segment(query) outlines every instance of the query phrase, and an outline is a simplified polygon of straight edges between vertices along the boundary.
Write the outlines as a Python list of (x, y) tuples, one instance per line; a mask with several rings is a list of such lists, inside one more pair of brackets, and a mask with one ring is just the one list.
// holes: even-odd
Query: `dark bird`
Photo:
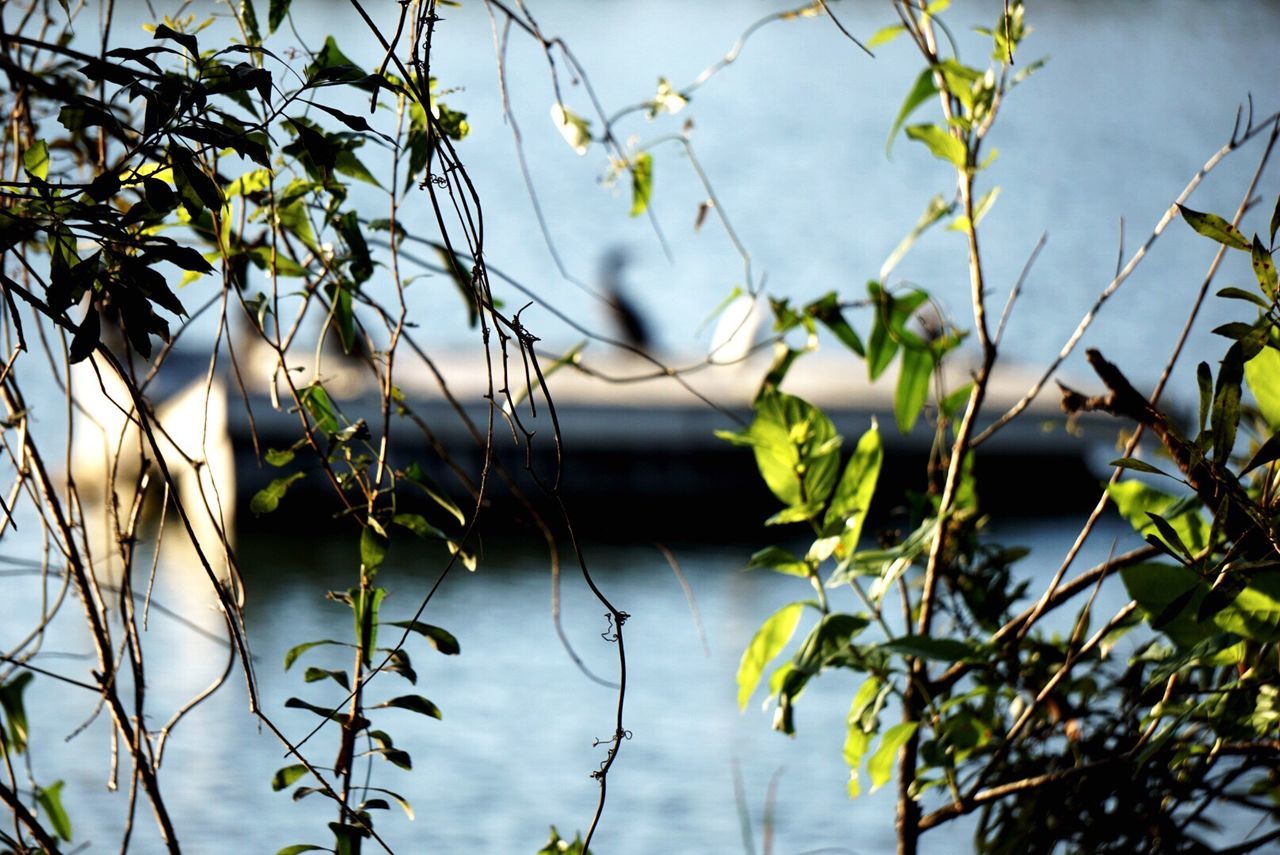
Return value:
[(620, 275), (627, 265), (628, 257), (626, 251), (618, 246), (608, 250), (601, 261), (600, 283), (601, 297), (605, 301), (616, 333), (622, 342), (639, 351), (648, 353), (652, 343), (648, 325), (638, 309), (625, 295)]

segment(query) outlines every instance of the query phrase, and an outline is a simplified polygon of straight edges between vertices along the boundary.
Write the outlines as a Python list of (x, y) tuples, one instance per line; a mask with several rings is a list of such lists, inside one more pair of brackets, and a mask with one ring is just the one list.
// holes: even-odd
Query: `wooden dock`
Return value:
[[(778, 507), (759, 479), (751, 454), (715, 437), (716, 430), (739, 428), (752, 418), (750, 403), (766, 367), (759, 362), (704, 368), (681, 375), (651, 378), (655, 367), (637, 357), (587, 362), (591, 375), (568, 364), (548, 379), (559, 429), (563, 466), (557, 470), (557, 448), (551, 412), (539, 390), (527, 396), (524, 364), (511, 361), (508, 386), (519, 400), (513, 419), (500, 376), (490, 385), (483, 360), (453, 356), (435, 365), (457, 407), (446, 397), (435, 375), (420, 363), (397, 368), (397, 384), (412, 415), (391, 415), (392, 464), (401, 467), (415, 460), (462, 500), (467, 490), (441, 461), (437, 449), (444, 449), (463, 472), (479, 475), (483, 458), (482, 438), (492, 421), (494, 450), (527, 495), (537, 501), (546, 495), (528, 469), (548, 484), (562, 471), (563, 492), (576, 517), (598, 536), (634, 535), (640, 522), (667, 537), (721, 537), (748, 532)], [(1102, 415), (1069, 422), (1060, 409), (1058, 388), (1051, 383), (1028, 408), (981, 447), (977, 469), (983, 506), (993, 511), (1055, 513), (1077, 508), (1097, 497), (1122, 424)], [(875, 419), (879, 423), (887, 452), (879, 503), (896, 503), (906, 489), (919, 488), (934, 433), (932, 417), (922, 417), (909, 435), (900, 434), (893, 416), (893, 375), (870, 384), (863, 362), (819, 352), (797, 362), (782, 388), (824, 409), (850, 448)], [(260, 450), (287, 448), (300, 437), (300, 421), (285, 384), (277, 383), (277, 407), (261, 382), (269, 383), (270, 365), (259, 359), (245, 377)], [(347, 423), (364, 419), (376, 437), (381, 433), (380, 399), (368, 366), (328, 356), (318, 375)], [(255, 459), (248, 413), (232, 400), (228, 425), (237, 460), (237, 494), (248, 497), (283, 472)], [(1035, 378), (1026, 372), (1000, 371), (991, 379), (979, 430), (1022, 398)], [(304, 488), (283, 503), (272, 525), (290, 518), (286, 504), (309, 506), (316, 491)], [(946, 380), (950, 390), (969, 381), (965, 366), (956, 366)], [(509, 497), (496, 477), (491, 500), (503, 507)], [(534, 435), (528, 449), (516, 439), (524, 430)], [(310, 379), (315, 373), (303, 369), (292, 376)], [(310, 455), (299, 453), (293, 469)]]

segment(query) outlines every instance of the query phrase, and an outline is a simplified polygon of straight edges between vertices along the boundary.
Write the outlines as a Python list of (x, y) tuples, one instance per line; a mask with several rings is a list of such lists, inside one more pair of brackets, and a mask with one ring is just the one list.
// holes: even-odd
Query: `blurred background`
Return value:
[[(1253, 94), (1258, 117), (1277, 109), (1279, 3), (1084, 2), (1032, 5), (1023, 57), (1050, 61), (1010, 96), (988, 144), (1001, 152), (982, 180), (1003, 190), (982, 231), (993, 291), (1001, 303), (1042, 233), (1049, 236), (1010, 323), (1002, 353), (1016, 369), (1047, 365), (1116, 270), (1122, 223), (1127, 258), (1206, 159), (1230, 138), (1238, 107)], [(658, 501), (604, 538), (579, 530), (593, 575), (615, 604), (629, 613), (627, 723), (631, 735), (610, 778), (609, 804), (593, 850), (602, 853), (759, 851), (768, 837), (775, 853), (881, 852), (892, 846), (892, 793), (847, 800), (841, 748), (854, 675), (828, 674), (810, 686), (793, 741), (773, 733), (755, 701), (740, 716), (733, 683), (739, 654), (765, 615), (805, 593), (794, 579), (740, 572), (759, 542), (759, 518), (743, 519), (740, 534), (668, 542), (689, 584), (696, 611), (653, 538), (665, 507)], [(639, 112), (617, 131), (644, 144), (690, 122), (697, 155), (769, 292), (804, 301), (834, 289), (855, 299), (935, 193), (952, 193), (951, 170), (910, 140), (884, 143), (919, 63), (906, 40), (883, 46), (870, 59), (821, 17), (774, 23), (752, 35), (736, 62), (700, 88), (680, 114), (650, 123)], [(548, 559), (534, 534), (519, 531), (484, 538), (479, 572), (451, 574), (423, 618), (456, 634), (463, 653), (447, 658), (410, 643), (421, 690), (445, 712), (441, 723), (390, 710), (387, 727), (416, 760), (411, 775), (382, 764), (374, 780), (411, 800), (417, 819), (386, 818), (378, 831), (404, 852), (533, 852), (554, 823), (567, 835), (589, 823), (597, 792), (589, 774), (605, 756), (592, 742), (611, 735), (614, 693), (582, 675), (552, 628)], [(608, 160), (597, 145), (580, 157), (562, 141), (548, 115), (555, 98), (540, 49), (513, 34), (506, 59), (509, 94), (551, 236), (570, 274), (598, 286), (602, 259), (619, 248), (628, 256), (618, 281), (652, 332), (654, 354), (676, 362), (706, 354), (710, 334), (703, 322), (744, 279), (743, 263), (714, 217), (694, 229), (704, 191), (678, 145), (655, 145), (652, 214), (671, 251), (668, 259), (649, 217), (629, 218), (630, 188), (604, 184)], [(537, 294), (521, 320), (555, 353), (581, 340), (548, 306), (594, 330), (611, 331), (609, 306), (561, 277), (536, 224), (498, 92), (493, 28), (481, 1), (443, 10), (431, 68), (453, 109), (466, 111), (472, 132), (457, 148), (483, 201), (488, 260)], [(165, 761), (167, 789), (187, 852), (222, 852), (233, 842), (264, 853), (298, 841), (324, 842), (331, 810), (318, 796), (297, 804), (269, 787), (273, 771), (289, 763), (274, 738), (253, 728), (242, 681), (234, 680), (175, 729)], [(660, 76), (680, 89), (723, 55), (754, 20), (787, 6), (748, 0), (709, 3), (540, 0), (532, 8), (545, 32), (566, 39), (608, 112), (652, 98)], [(248, 590), (246, 618), (265, 706), (294, 738), (311, 729), (314, 716), (281, 707), (290, 695), (318, 700), (323, 692), (280, 666), (284, 651), (301, 641), (349, 635), (349, 614), (318, 593), (350, 584), (359, 558), (352, 538), (329, 542), (315, 523), (302, 536), (257, 525), (239, 539)], [(1215, 249), (1176, 222), (1085, 337), (1143, 386), (1157, 378)], [(106, 792), (107, 723), (82, 699), (38, 678), (27, 696), (41, 780), (61, 777), (78, 844), (106, 852), (118, 840), (127, 794)], [(154, 725), (221, 672), (227, 659), (218, 617), (187, 582), (191, 559), (164, 549), (148, 635)], [(968, 282), (961, 235), (940, 230), (921, 241), (887, 283), (924, 286), (965, 329)], [(38, 582), (39, 527), (28, 524), (5, 536), (0, 642), (8, 644), (57, 587)], [(317, 47), (329, 33), (356, 62), (375, 68), (382, 54), (347, 4), (299, 0), (272, 47)], [(478, 344), (452, 283), (437, 275), (406, 290), (424, 339), (441, 353)], [(571, 568), (565, 572), (563, 619), (568, 637), (592, 672), (612, 677), (617, 663), (601, 608)], [(1052, 574), (1084, 516), (999, 522), (991, 536), (1033, 549), (1020, 570), (1033, 581)], [(407, 618), (443, 563), (392, 553), (385, 573), (388, 618)], [(1261, 152), (1256, 144), (1221, 165), (1188, 205), (1230, 216)], [(41, 663), (67, 673), (86, 673), (84, 629), (69, 608), (53, 626)], [(975, 63), (985, 50), (967, 27), (994, 23), (1002, 3), (956, 2), (946, 18)], [(887, 4), (834, 3), (844, 24), (863, 39), (894, 20)], [(1204, 332), (1193, 337), (1171, 388), (1193, 391), (1195, 362), (1219, 358), (1224, 342)], [(1082, 569), (1136, 540), (1125, 525), (1107, 523), (1075, 565)], [(119, 2), (116, 28), (125, 44), (146, 43), (147, 3)], [(1230, 301), (1210, 300), (1198, 330), (1239, 318)], [(588, 117), (590, 100), (562, 68), (565, 104)], [(1219, 275), (1218, 286), (1247, 283), (1249, 262), (1239, 253)], [(964, 833), (927, 836), (927, 851), (968, 851)], [(401, 213), (408, 229), (433, 229), (426, 201)], [(139, 819), (137, 852), (156, 851), (152, 822)], [(320, 650), (301, 663), (341, 668), (348, 657)], [(51, 392), (43, 425), (55, 437), (59, 402)], [(514, 309), (530, 299), (495, 282), (499, 297)], [(1268, 203), (1245, 220), (1244, 232), (1262, 231)], [(189, 11), (223, 17), (226, 7), (196, 2)], [(209, 346), (213, 329), (195, 328), (191, 347)], [(1103, 592), (1101, 610), (1123, 602), (1119, 587)], [(383, 2), (369, 10), (393, 22), (396, 4)], [(688, 395), (669, 381), (656, 396)], [(594, 343), (584, 359), (613, 357)], [(853, 326), (866, 330), (867, 314), (852, 312)], [(197, 282), (181, 298), (197, 302)]]

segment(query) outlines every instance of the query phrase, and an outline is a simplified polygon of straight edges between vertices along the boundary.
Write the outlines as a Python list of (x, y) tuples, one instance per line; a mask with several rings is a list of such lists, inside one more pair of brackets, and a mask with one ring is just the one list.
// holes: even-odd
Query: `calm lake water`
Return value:
[[(1120, 218), (1132, 251), (1201, 163), (1229, 137), (1236, 106), (1252, 91), (1260, 116), (1278, 107), (1280, 3), (1057, 3), (1033, 7), (1024, 57), (1052, 60), (1012, 96), (992, 143), (1002, 151), (989, 176), (1005, 190), (983, 226), (994, 291), (1004, 294), (1042, 231), (1050, 237), (1009, 328), (1007, 353), (1023, 363), (1041, 363), (1056, 351), (1114, 270)], [(676, 548), (697, 600), (710, 652), (705, 652), (683, 593), (663, 558), (651, 547), (586, 547), (601, 587), (626, 611), (630, 677), (626, 724), (632, 733), (610, 778), (609, 806), (594, 849), (600, 854), (743, 851), (732, 769), (739, 762), (756, 850), (763, 845), (763, 808), (772, 775), (778, 774), (774, 852), (883, 852), (892, 847), (892, 793), (847, 801), (841, 748), (853, 675), (825, 675), (804, 696), (794, 741), (772, 733), (757, 704), (738, 714), (733, 679), (740, 653), (764, 615), (808, 591), (794, 580), (738, 572), (754, 545)], [(664, 124), (624, 126), (643, 141), (695, 119), (694, 143), (727, 211), (772, 288), (800, 299), (837, 288), (856, 295), (935, 192), (950, 192), (948, 171), (904, 139), (886, 161), (883, 140), (917, 68), (906, 43), (887, 45), (872, 61), (818, 19), (771, 26), (755, 34), (738, 63), (700, 90), (685, 112)], [(591, 742), (612, 732), (613, 692), (587, 680), (564, 653), (551, 625), (546, 559), (503, 544), (491, 544), (480, 573), (451, 575), (423, 618), (457, 634), (463, 655), (449, 658), (411, 644), (420, 690), (444, 710), (442, 723), (391, 710), (376, 720), (415, 756), (415, 773), (379, 767), (374, 780), (411, 800), (417, 820), (389, 813), (378, 828), (399, 852), (533, 852), (552, 823), (569, 835), (589, 822), (597, 791), (589, 775), (605, 754)], [(673, 147), (655, 149), (655, 209), (676, 261), (666, 261), (647, 221), (627, 218), (627, 194), (600, 186), (603, 156), (575, 157), (546, 118), (553, 98), (537, 53), (512, 40), (510, 89), (554, 237), (573, 274), (589, 279), (609, 246), (630, 249), (629, 292), (655, 322), (668, 354), (698, 349), (698, 324), (741, 279), (741, 264), (713, 222), (696, 234), (692, 224), (701, 196), (685, 158)], [(270, 792), (270, 774), (287, 762), (276, 739), (251, 727), (242, 682), (235, 681), (179, 725), (166, 751), (164, 777), (185, 850), (270, 852), (293, 842), (325, 843), (328, 803)], [(536, 228), (496, 97), (491, 28), (480, 2), (447, 11), (437, 41), (436, 73), (474, 129), (460, 148), (484, 201), (489, 260), (536, 287), (543, 298), (592, 327), (605, 324), (600, 305), (560, 279)], [(536, 2), (540, 24), (572, 44), (606, 106), (648, 99), (660, 74), (683, 86), (724, 52), (751, 21), (780, 4), (655, 2)], [(302, 640), (348, 635), (349, 614), (317, 593), (349, 586), (357, 560), (350, 545), (295, 538), (242, 543), (249, 579), (248, 623), (264, 705), (294, 738), (308, 731), (315, 717), (281, 706), (292, 695), (323, 703), (329, 688), (302, 682), (302, 666), (347, 667), (346, 658), (318, 649), (286, 675), (283, 651)], [(63, 744), (93, 712), (92, 699), (38, 678), (28, 694), (38, 780), (62, 778), (77, 840), (93, 852), (115, 851), (128, 795), (104, 791), (108, 732), (100, 719)], [(1143, 381), (1155, 377), (1214, 250), (1177, 223), (1087, 338)], [(148, 631), (151, 727), (221, 671), (225, 647), (156, 611)], [(967, 283), (959, 236), (943, 232), (923, 242), (894, 276), (935, 290), (952, 312), (963, 314)], [(599, 606), (567, 572), (564, 620), (571, 641), (592, 670), (611, 675), (616, 664)], [(345, 4), (297, 0), (299, 32), (314, 47), (330, 31), (350, 56), (372, 67), (381, 57)], [(446, 348), (465, 340), (451, 285), (427, 278), (409, 290), (412, 311), (431, 320), (425, 334)], [(1023, 525), (1000, 536), (1036, 549), (1023, 572), (1041, 581), (1053, 572), (1079, 520)], [(220, 622), (183, 579), (187, 561), (164, 558), (156, 601), (216, 633)], [(12, 575), (0, 597), (0, 644), (12, 643), (39, 610), (41, 588), (27, 575)], [(1190, 204), (1230, 214), (1261, 149), (1256, 145), (1229, 160)], [(85, 680), (91, 664), (71, 657), (88, 647), (72, 607), (51, 630), (40, 665)], [(385, 572), (388, 617), (408, 617), (441, 564), (393, 563)], [(886, 6), (837, 4), (844, 22), (864, 37), (892, 19)], [(523, 319), (554, 348), (580, 338), (535, 304)], [(951, 17), (962, 40), (968, 23), (990, 23), (1001, 3), (957, 3)], [(37, 527), (26, 524), (0, 547), (7, 560), (38, 556)], [(1189, 381), (1196, 360), (1218, 358), (1223, 344), (1206, 334), (1194, 339), (1181, 376)], [(1096, 534), (1077, 567), (1100, 560), (1125, 532), (1113, 525)], [(967, 835), (949, 829), (926, 838), (929, 852), (967, 851)], [(1238, 307), (1217, 299), (1207, 309), (1203, 329), (1238, 317)], [(1247, 260), (1231, 258), (1220, 285), (1248, 282)], [(157, 850), (152, 822), (140, 817), (137, 852)], [(1261, 231), (1276, 189), (1272, 180), (1266, 201), (1246, 225)], [(570, 106), (588, 112), (581, 88), (569, 87)], [(1100, 608), (1118, 605), (1122, 591), (1106, 588)], [(135, 2), (121, 13), (140, 20), (146, 8)], [(388, 675), (376, 691), (401, 693)], [(394, 3), (370, 6), (389, 17)]]
[[(595, 578), (618, 606), (633, 615), (625, 626), (629, 673), (625, 726), (632, 732), (611, 775), (607, 813), (593, 850), (602, 853), (743, 851), (732, 775), (739, 763), (756, 847), (762, 844), (764, 807), (771, 777), (778, 775), (774, 820), (775, 852), (836, 851), (876, 854), (892, 848), (892, 787), (850, 802), (844, 793), (848, 772), (841, 755), (848, 704), (859, 683), (856, 674), (834, 671), (811, 684), (798, 708), (795, 739), (771, 732), (758, 698), (739, 714), (733, 677), (741, 651), (765, 614), (812, 593), (801, 580), (741, 571), (748, 547), (675, 546), (698, 607), (706, 649), (679, 582), (655, 548), (612, 546), (586, 549)], [(605, 754), (591, 742), (612, 732), (613, 692), (586, 679), (566, 655), (551, 626), (548, 565), (535, 554), (509, 555), (497, 543), (480, 573), (451, 575), (423, 618), (456, 634), (462, 655), (446, 658), (421, 643), (408, 645), (419, 680), (416, 688), (389, 674), (373, 684), (378, 696), (420, 692), (441, 706), (442, 722), (398, 711), (380, 711), (373, 720), (414, 756), (412, 774), (379, 762), (372, 782), (406, 796), (417, 813), (413, 823), (397, 812), (379, 820), (379, 830), (399, 853), (535, 852), (552, 822), (569, 834), (589, 823), (597, 790), (589, 775)], [(234, 843), (260, 853), (305, 840), (323, 844), (332, 812), (319, 796), (296, 803), (269, 788), (273, 771), (288, 763), (276, 738), (255, 731), (242, 682), (234, 681), (177, 727), (164, 755), (163, 779), (185, 851), (218, 854)], [(252, 568), (247, 619), (264, 706), (292, 739), (300, 739), (317, 721), (311, 714), (282, 708), (291, 695), (320, 703), (342, 699), (333, 684), (302, 682), (303, 666), (349, 668), (348, 656), (317, 649), (285, 673), (283, 652), (301, 641), (350, 635), (349, 611), (322, 600), (321, 590), (349, 587), (355, 562), (350, 545), (294, 539), (262, 540), (244, 545), (244, 560)], [(108, 730), (100, 719), (65, 745), (61, 742), (93, 712), (93, 697), (38, 678), (28, 693), (36, 774), (42, 782), (62, 777), (77, 839), (93, 852), (112, 851), (125, 811), (126, 794), (104, 791)], [(154, 610), (146, 638), (152, 727), (216, 676), (225, 662), (225, 646)], [(565, 575), (564, 622), (568, 637), (589, 668), (604, 676), (616, 675), (616, 648), (600, 639), (607, 622), (579, 576)], [(427, 556), (412, 563), (392, 562), (380, 578), (393, 593), (383, 605), (384, 618), (406, 618), (444, 561)], [(169, 558), (155, 601), (218, 636), (221, 621), (184, 583), (191, 565)], [(70, 607), (51, 629), (41, 666), (83, 678), (90, 664), (57, 655), (88, 648), (76, 609)], [(1051, 574), (1071, 535), (1060, 521), (1000, 533), (1009, 542), (1030, 546), (1044, 559), (1025, 565), (1028, 576)], [(38, 586), (28, 577), (5, 578), (7, 619), (0, 642), (9, 643), (39, 606)], [(1118, 527), (1103, 527), (1078, 567), (1104, 559), (1114, 537), (1125, 549), (1133, 536)], [(967, 851), (966, 825), (931, 835), (928, 851)], [(323, 731), (308, 755), (325, 765), (336, 746), (331, 731)], [(137, 852), (156, 851), (154, 824), (141, 816)], [(1117, 608), (1123, 594), (1109, 588), (1098, 610)], [(858, 608), (851, 591), (837, 592), (835, 607)], [(1064, 613), (1051, 626), (1067, 630), (1071, 615)]]

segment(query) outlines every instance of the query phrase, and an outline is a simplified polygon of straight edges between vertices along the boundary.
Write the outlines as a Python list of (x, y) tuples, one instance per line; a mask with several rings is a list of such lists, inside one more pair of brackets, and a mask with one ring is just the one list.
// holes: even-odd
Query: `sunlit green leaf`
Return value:
[(899, 131), (909, 116), (921, 105), (937, 94), (937, 89), (932, 68), (924, 68), (917, 78), (899, 110), (889, 133), (886, 145), (886, 156), (890, 155), (893, 143)]
[(1196, 232), (1228, 247), (1246, 251), (1251, 251), (1252, 244), (1239, 230), (1228, 221), (1217, 215), (1210, 213), (1202, 213), (1179, 205), (1178, 207), (1183, 217)]
[(374, 517), (370, 516), (361, 534), (360, 543), (360, 551), (361, 561), (365, 572), (371, 575), (378, 571), (385, 559), (388, 546), (388, 539), (386, 531)]
[(883, 446), (877, 423), (873, 420), (871, 427), (862, 435), (838, 483), (824, 519), (823, 534), (830, 536), (839, 536), (840, 542), (835, 555), (845, 564), (857, 548), (864, 522), (876, 489), (883, 459)]
[[(1128, 594), (1138, 605), (1150, 621), (1163, 617), (1161, 631), (1180, 647), (1190, 647), (1217, 632), (1212, 624), (1198, 622), (1196, 616), (1201, 603), (1209, 588), (1191, 569), (1171, 564), (1141, 564), (1121, 569), (1121, 575)], [(1180, 606), (1175, 613), (1169, 613), (1172, 605)]]
[(907, 126), (906, 133), (909, 138), (922, 142), (937, 158), (947, 161), (958, 169), (966, 168), (967, 150), (964, 142), (940, 126), (927, 124)]
[(1244, 365), (1244, 373), (1248, 386), (1254, 397), (1259, 410), (1273, 430), (1280, 430), (1280, 352), (1270, 347), (1265, 347)]
[(305, 765), (299, 764), (295, 764), (277, 770), (273, 777), (271, 786), (273, 791), (279, 791), (285, 789), (302, 777), (307, 774), (307, 769)]
[(1227, 608), (1215, 615), (1214, 621), (1220, 628), (1251, 640), (1269, 644), (1280, 640), (1280, 573), (1273, 572), (1256, 575)]
[(901, 24), (894, 24), (882, 28), (875, 33), (867, 40), (866, 44), (869, 49), (873, 49), (880, 46), (891, 42), (900, 35), (905, 32), (905, 26)]
[(305, 473), (300, 472), (275, 479), (251, 498), (250, 509), (255, 516), (259, 516), (273, 512), (278, 508), (280, 502), (292, 484), (305, 477)]
[(805, 606), (801, 601), (784, 606), (768, 618), (761, 626), (743, 653), (737, 673), (738, 703), (740, 709), (744, 709), (759, 683), (764, 669), (786, 646), (794, 634)]
[(1251, 245), (1251, 262), (1262, 291), (1272, 301), (1276, 300), (1279, 292), (1277, 269), (1271, 254), (1262, 244), (1256, 235)]
[(803, 508), (817, 513), (833, 488), (839, 463), (839, 438), (829, 418), (819, 410), (801, 399), (779, 392), (769, 392), (756, 402), (754, 421), (746, 430), (733, 436), (735, 441), (752, 447), (760, 473), (774, 495), (790, 508)]
[(50, 160), (48, 147), (44, 140), (37, 140), (23, 152), (23, 167), (29, 176), (43, 181), (47, 180), (49, 169)]
[(312, 851), (331, 851), (327, 847), (309, 844), (295, 844), (283, 848), (276, 853), (276, 855), (299, 855), (302, 853)]
[(801, 577), (807, 577), (811, 571), (808, 563), (797, 558), (786, 550), (776, 546), (770, 546), (753, 554), (745, 569), (767, 568), (783, 574)]
[(1117, 510), (1140, 534), (1154, 533), (1157, 529), (1147, 514), (1152, 513), (1159, 515), (1173, 526), (1182, 542), (1194, 552), (1199, 552), (1207, 543), (1208, 527), (1200, 513), (1197, 504), (1184, 502), (1176, 497), (1135, 480), (1127, 479), (1108, 486), (1107, 491)]
[(631, 161), (630, 169), (632, 188), (632, 205), (629, 214), (634, 217), (642, 214), (647, 210), (652, 193), (653, 175), (653, 163), (652, 156), (647, 152), (641, 152)]
[(47, 817), (49, 824), (60, 839), (69, 843), (72, 839), (72, 826), (68, 815), (62, 803), (61, 794), (64, 784), (61, 779), (46, 787), (37, 787), (35, 792), (37, 801)]
[(932, 355), (927, 351), (908, 349), (903, 352), (900, 372), (896, 388), (894, 403), (895, 420), (900, 431), (905, 434), (910, 433), (928, 396), (929, 384), (934, 366)]
[(587, 120), (570, 111), (561, 104), (557, 103), (551, 107), (551, 118), (557, 129), (568, 144), (578, 155), (585, 155), (591, 141), (591, 136)]
[(871, 782), (873, 792), (891, 779), (893, 767), (899, 752), (918, 727), (918, 722), (900, 722), (887, 730), (881, 739), (880, 745), (868, 761), (867, 769)]

